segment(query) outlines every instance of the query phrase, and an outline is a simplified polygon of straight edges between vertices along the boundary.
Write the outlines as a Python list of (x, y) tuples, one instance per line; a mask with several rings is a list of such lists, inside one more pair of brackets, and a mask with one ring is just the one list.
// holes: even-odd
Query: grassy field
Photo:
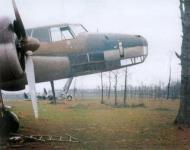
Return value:
[(44, 144), (40, 143), (28, 143), (23, 149), (78, 149), (91, 150), (95, 149), (99, 150), (110, 149), (116, 150), (121, 149), (142, 149), (147, 150), (168, 149), (175, 150), (190, 149), (190, 133), (189, 129), (184, 129), (173, 125), (173, 122), (177, 113), (179, 101), (161, 101), (157, 100), (147, 101), (132, 101), (128, 102), (130, 106), (128, 107), (115, 107), (107, 105), (102, 105), (99, 101), (93, 100), (79, 100), (77, 101), (73, 101), (66, 104), (62, 103), (55, 105), (50, 104), (46, 101), (40, 102), (39, 105), (40, 120), (34, 120), (30, 101), (8, 101), (5, 103), (13, 106), (13, 110), (19, 117), (21, 122), (21, 126), (19, 133), (27, 135), (33, 134), (36, 135), (42, 134), (43, 135), (56, 135), (60, 136), (67, 133), (77, 138), (82, 142), (78, 143), (48, 143)]

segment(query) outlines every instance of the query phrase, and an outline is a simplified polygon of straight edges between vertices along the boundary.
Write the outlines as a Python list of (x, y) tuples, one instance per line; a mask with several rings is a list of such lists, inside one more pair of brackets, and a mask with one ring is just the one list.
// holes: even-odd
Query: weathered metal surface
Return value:
[[(48, 55), (55, 56), (62, 56), (78, 53), (85, 52), (89, 52), (106, 51), (116, 49), (114, 50), (119, 50), (119, 46), (118, 41), (122, 41), (123, 45), (123, 48), (126, 48), (140, 46), (147, 46), (147, 44), (144, 38), (142, 37), (132, 36), (128, 35), (116, 34), (95, 34), (83, 33), (74, 39), (70, 40), (58, 41), (59, 42), (49, 43), (41, 43), (41, 45), (39, 49), (34, 54), (34, 55), (39, 56), (50, 56)], [(107, 39), (104, 37), (108, 37), (108, 39)]]
[(69, 77), (70, 73), (70, 68), (69, 59), (66, 57), (57, 57), (45, 56), (47, 57), (34, 56), (33, 58), (35, 71), (36, 81), (37, 82), (49, 81), (59, 79), (66, 77)]
[[(146, 41), (143, 37), (134, 35), (136, 36), (121, 34), (109, 34), (89, 33), (84, 29), (85, 32), (75, 34), (71, 29), (69, 23), (64, 25), (56, 26), (49, 26), (32, 29), (27, 30), (28, 36), (32, 36), (40, 40), (40, 46), (36, 52), (35, 50), (33, 57), (36, 80), (36, 82), (40, 82), (49, 81), (71, 77), (95, 73), (117, 69), (124, 67), (140, 63), (144, 61), (147, 55), (147, 51), (145, 49), (148, 45)], [(5, 75), (1, 76), (2, 77), (7, 76), (7, 80), (1, 80), (6, 83), (4, 83), (4, 89), (9, 90), (19, 90), (23, 88), (25, 84), (27, 84), (26, 78), (19, 63), (17, 55), (15, 46), (13, 43), (9, 43), (11, 47), (4, 44), (0, 46), (1, 59), (0, 68), (1, 73)], [(53, 42), (51, 35), (51, 27), (59, 27), (61, 32), (61, 28), (67, 29), (67, 27), (72, 34), (72, 38), (67, 40), (60, 40)], [(3, 64), (8, 63), (14, 71), (9, 71), (12, 70)], [(5, 24), (2, 28), (2, 24), (0, 29), (5, 29)], [(5, 56), (11, 59), (5, 60)], [(14, 78), (15, 73), (18, 79)], [(141, 61), (136, 62), (137, 58)], [(130, 64), (125, 62), (130, 61)], [(2, 40), (2, 35), (0, 37)]]
[[(145, 47), (147, 47), (147, 43), (145, 39), (140, 36), (136, 36), (120, 34), (107, 34), (91, 33), (85, 32), (87, 33), (82, 33), (72, 39), (67, 40), (63, 40), (55, 42), (47, 42), (48, 40), (46, 38), (46, 42), (42, 42), (39, 49), (34, 53), (34, 60), (36, 76), (36, 81), (40, 82), (65, 78), (89, 74), (121, 68), (127, 66), (119, 61), (131, 58), (143, 57), (145, 60), (148, 51), (145, 51)], [(51, 26), (47, 27), (43, 27), (31, 29), (27, 32), (33, 35), (37, 29), (38, 33), (41, 29), (42, 34), (46, 34), (45, 29), (48, 33), (51, 27)], [(41, 37), (44, 37), (39, 33), (37, 34)], [(130, 66), (135, 64), (134, 61)], [(123, 48), (123, 52), (121, 52), (121, 48)], [(70, 26), (68, 25), (61, 25), (64, 26)], [(50, 67), (46, 67), (47, 64)]]
[(19, 60), (17, 55), (17, 51), (15, 45), (14, 33), (13, 32), (11, 28), (11, 24), (12, 22), (7, 18), (0, 18), (0, 83), (4, 84), (2, 83), (8, 82), (12, 80), (20, 79), (24, 72), (23, 71), (20, 65)]

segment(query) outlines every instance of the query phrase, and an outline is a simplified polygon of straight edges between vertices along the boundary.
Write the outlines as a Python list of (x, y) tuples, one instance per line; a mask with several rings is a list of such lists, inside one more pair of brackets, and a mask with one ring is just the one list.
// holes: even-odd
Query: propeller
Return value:
[(35, 118), (38, 118), (38, 108), (36, 94), (35, 83), (35, 79), (34, 66), (32, 58), (33, 52), (37, 50), (39, 48), (40, 44), (38, 40), (34, 38), (30, 37), (27, 37), (23, 23), (18, 10), (16, 4), (15, 0), (12, 0), (12, 2), (16, 19), (14, 22), (14, 31), (17, 36), (18, 40), (16, 44), (17, 50), (19, 54), (20, 52), (20, 59), (21, 65), (23, 68), (23, 70), (25, 70), (27, 78), (29, 88), (29, 92), (31, 96), (32, 104)]
[(15, 30), (16, 35), (17, 34), (18, 39), (25, 38), (27, 38), (24, 26), (22, 21), (18, 10), (16, 4), (15, 0), (12, 0), (12, 2), (13, 6), (16, 19), (14, 22), (14, 26), (16, 27)]
[(34, 66), (33, 64), (32, 55), (31, 51), (29, 51), (27, 52), (26, 61), (26, 67), (25, 71), (27, 76), (28, 86), (29, 84), (29, 89), (31, 97), (33, 107), (35, 118), (38, 118), (38, 108), (36, 95), (35, 82)]

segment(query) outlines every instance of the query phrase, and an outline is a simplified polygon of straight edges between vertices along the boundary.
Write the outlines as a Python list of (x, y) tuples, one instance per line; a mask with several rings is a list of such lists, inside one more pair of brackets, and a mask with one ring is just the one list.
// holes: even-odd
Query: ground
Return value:
[[(36, 135), (54, 135), (59, 136), (69, 134), (77, 138), (82, 142), (78, 143), (71, 143), (67, 142), (63, 143), (27, 143), (19, 149), (58, 149), (62, 150), (79, 149), (91, 150), (96, 149), (100, 150), (103, 149), (112, 150), (125, 149), (133, 150), (142, 149), (146, 150), (169, 149), (174, 150), (190, 149), (190, 130), (175, 126), (173, 122), (177, 113), (179, 101), (153, 100), (135, 100), (128, 102), (130, 106), (126, 107), (119, 106), (115, 107), (108, 105), (100, 104), (100, 101), (96, 100), (74, 100), (76, 101), (69, 102), (65, 104), (61, 102), (56, 105), (50, 104), (46, 101), (39, 102), (39, 112), (40, 116), (38, 120), (34, 119), (31, 106), (31, 101), (7, 101), (6, 104), (13, 106), (13, 111), (20, 117), (21, 127), (19, 131), (20, 134), (29, 135), (31, 134)], [(11, 150), (15, 148), (7, 148)]]

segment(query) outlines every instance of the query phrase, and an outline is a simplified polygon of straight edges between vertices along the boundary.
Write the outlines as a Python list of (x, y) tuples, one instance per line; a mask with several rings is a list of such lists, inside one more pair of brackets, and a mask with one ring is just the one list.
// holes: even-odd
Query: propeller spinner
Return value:
[(14, 22), (14, 31), (17, 36), (18, 40), (16, 45), (17, 47), (18, 52), (21, 54), (21, 59), (20, 57), (21, 63), (21, 64), (26, 73), (29, 89), (29, 90), (31, 97), (33, 109), (35, 117), (36, 118), (38, 118), (38, 108), (36, 95), (35, 84), (35, 78), (34, 67), (32, 57), (33, 52), (39, 48), (40, 44), (39, 40), (31, 37), (27, 37), (25, 29), (22, 21), (18, 10), (16, 4), (15, 0), (12, 0), (12, 2), (16, 19)]

